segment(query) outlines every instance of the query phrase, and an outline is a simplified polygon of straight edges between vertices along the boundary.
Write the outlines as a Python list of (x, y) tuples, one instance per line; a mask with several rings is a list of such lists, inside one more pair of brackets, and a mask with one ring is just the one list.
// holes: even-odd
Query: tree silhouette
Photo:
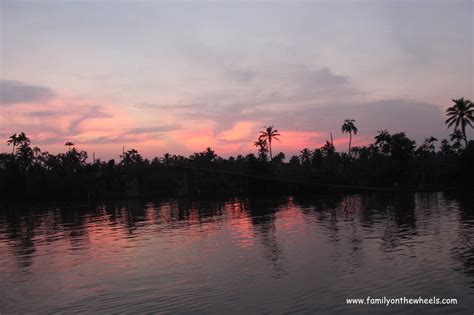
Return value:
[(259, 141), (261, 139), (266, 139), (268, 142), (269, 151), (270, 155), (270, 160), (274, 159), (273, 158), (272, 153), (272, 140), (274, 139), (280, 142), (279, 138), (277, 137), (281, 136), (278, 131), (271, 126), (265, 127), (264, 125), (264, 130), (260, 131)]
[(390, 148), (391, 136), (389, 132), (385, 129), (383, 130), (378, 131), (378, 135), (375, 136), (375, 145), (379, 147), (381, 150), (383, 154), (387, 154), (390, 152)]
[(348, 152), (350, 156), (351, 153), (351, 149), (352, 133), (357, 134), (358, 130), (356, 126), (355, 125), (355, 120), (353, 119), (346, 119), (343, 124), (341, 128), (342, 133), (349, 133), (350, 137), (349, 142), (349, 147)]
[(311, 164), (311, 160), (312, 152), (308, 148), (304, 148), (304, 149), (300, 151), (300, 154), (301, 164), (307, 166)]
[(429, 138), (425, 138), (425, 139), (422, 145), (417, 149), (416, 153), (419, 155), (426, 155), (424, 156), (434, 155), (435, 151), (435, 144), (433, 144), (439, 140), (432, 136)]
[(166, 166), (172, 165), (171, 164), (172, 159), (171, 158), (171, 154), (169, 153), (165, 153), (161, 159), (160, 158), (161, 163), (162, 163)]
[(447, 139), (443, 139), (441, 142), (440, 151), (441, 154), (447, 157), (449, 157), (453, 152), (452, 147)]
[[(448, 120), (454, 126), (458, 120), (458, 125), (447, 140), (443, 139), (438, 149), (435, 137), (429, 137), (416, 149), (416, 143), (403, 132), (391, 134), (386, 130), (378, 131), (373, 144), (352, 148), (351, 137), (355, 130), (354, 120), (348, 119), (344, 122), (343, 133), (349, 133), (349, 156), (336, 151), (331, 141), (327, 141), (323, 147), (312, 150), (303, 147), (298, 156), (294, 156), (286, 163), (284, 153), (271, 155), (271, 163), (267, 162), (270, 149), (269, 140), (279, 139), (280, 134), (271, 126), (261, 131), (253, 144), (259, 148), (259, 156), (252, 154), (226, 158), (220, 157), (210, 148), (187, 157), (165, 153), (162, 158), (156, 157), (151, 162), (132, 149), (122, 153), (120, 164), (111, 159), (108, 163), (94, 159), (92, 163), (87, 163), (87, 151), (78, 151), (72, 142), (66, 142), (69, 152), (52, 155), (30, 145), (30, 140), (23, 132), (9, 137), (6, 142), (13, 147), (13, 154), (0, 152), (0, 200), (20, 198), (33, 200), (37, 198), (100, 198), (110, 196), (129, 196), (129, 182), (138, 183), (145, 194), (160, 191), (169, 195), (179, 194), (179, 181), (174, 179), (183, 168), (198, 167), (207, 174), (191, 171), (189, 180), (197, 185), (189, 185), (189, 194), (231, 194), (249, 192), (296, 192), (306, 190), (296, 181), (319, 183), (323, 185), (335, 184), (370, 187), (391, 187), (395, 185), (412, 186), (431, 185), (435, 188), (460, 188), (472, 186), (472, 161), (474, 157), (474, 140), (465, 147), (466, 138), (462, 128), (462, 120), (450, 113)], [(473, 111), (471, 101), (462, 101), (463, 106), (468, 102), (464, 115), (465, 125), (473, 125), (469, 115)], [(280, 179), (287, 179), (295, 183), (284, 184)], [(264, 175), (267, 179), (257, 178)]]
[(282, 152), (279, 153), (275, 156), (273, 161), (278, 165), (283, 163), (286, 157), (284, 153)]
[(39, 147), (35, 146), (32, 150), (35, 156), (35, 158), (38, 158), (38, 156), (41, 152), (41, 149)]
[(123, 153), (124, 154), (119, 156), (123, 159), (122, 160), (121, 164), (125, 166), (137, 165), (142, 163), (144, 161), (143, 157), (139, 154), (137, 150), (132, 148), (132, 149), (129, 150)]
[(30, 138), (27, 137), (24, 132), (21, 132), (18, 136), (18, 140), (20, 144), (27, 144), (29, 145), (31, 141), (30, 142)]
[(334, 155), (335, 153), (335, 149), (334, 145), (330, 142), (328, 141), (327, 140), (325, 144), (322, 148), (321, 146), (321, 151), (324, 157), (329, 157)]
[(474, 106), (472, 102), (467, 99), (462, 98), (458, 99), (454, 99), (452, 100), (455, 104), (447, 109), (446, 112), (447, 119), (445, 123), (450, 127), (454, 125), (456, 131), (460, 126), (465, 143), (466, 148), (467, 146), (466, 128), (466, 124), (473, 128), (474, 118)]
[(459, 130), (455, 130), (451, 135), (450, 133), (450, 141), (453, 142), (452, 148), (458, 153), (460, 153), (462, 150), (462, 140), (464, 140), (464, 135), (463, 135), (461, 130), (457, 129)]
[(432, 153), (436, 152), (435, 151), (435, 147), (434, 143), (438, 141), (438, 139), (432, 136), (430, 138), (426, 138), (424, 144), (423, 144), (426, 148), (426, 149)]
[(69, 141), (65, 143), (65, 146), (68, 146), (68, 150), (70, 153), (71, 149), (71, 146), (74, 146), (74, 143), (73, 143)]
[(258, 137), (260, 138), (258, 140), (254, 142), (254, 147), (255, 145), (258, 149), (259, 157), (265, 160), (267, 159), (267, 154), (269, 151), (267, 138)]
[(39, 156), (41, 153), (41, 149), (38, 147), (36, 146), (32, 148), (32, 151), (34, 155), (35, 163), (37, 163), (38, 164), (40, 160), (39, 157)]
[(194, 162), (197, 166), (206, 167), (210, 167), (217, 157), (217, 155), (214, 150), (213, 150), (209, 147), (207, 147), (205, 151), (199, 152), (189, 156), (189, 160)]
[(11, 145), (10, 144), (14, 147), (12, 149), (12, 153), (13, 155), (15, 151), (15, 147), (19, 144), (19, 140), (17, 135), (16, 133), (11, 136), (10, 135), (8, 142), (7, 140), (7, 145)]
[(21, 145), (29, 145), (30, 141), (30, 138), (27, 137), (24, 132), (21, 132), (18, 136), (16, 133), (11, 136), (7, 142), (7, 146), (8, 145), (12, 144), (13, 146), (12, 154), (15, 154), (15, 147)]
[(26, 172), (31, 165), (32, 164), (34, 155), (33, 156), (33, 151), (29, 145), (29, 142), (25, 141), (23, 141), (17, 148), (16, 152), (20, 166), (20, 169), (24, 172)]
[(397, 160), (407, 160), (411, 158), (414, 151), (415, 145), (415, 141), (411, 140), (406, 136), (405, 132), (401, 132), (392, 135), (390, 142), (390, 153), (392, 157)]

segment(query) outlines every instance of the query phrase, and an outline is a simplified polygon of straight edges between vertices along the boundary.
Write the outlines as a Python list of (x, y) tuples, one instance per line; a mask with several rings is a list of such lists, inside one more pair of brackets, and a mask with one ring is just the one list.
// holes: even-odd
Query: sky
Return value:
[(65, 141), (73, 141), (78, 148), (103, 159), (118, 158), (123, 149), (135, 148), (146, 157), (160, 156), (166, 152), (186, 155), (211, 147), (221, 156), (256, 153), (253, 143), (262, 127), (272, 125), (281, 132), (281, 142), (274, 143), (273, 152), (283, 151), (288, 157), (306, 147), (313, 149), (322, 146), (332, 133), (337, 151), (347, 150), (348, 136), (341, 133), (341, 125), (346, 118), (355, 119), (359, 131), (353, 140), (353, 145), (364, 145), (372, 141), (378, 130), (387, 129), (392, 133), (404, 131), (419, 144), (427, 137), (447, 138), (450, 132), (444, 123), (444, 112), (455, 97), (473, 98), (473, 28), (473, 1), (364, 1), (248, 2), (226, 1), (207, 2), (113, 1), (16, 1), (0, 0), (0, 151), (9, 152), (6, 141), (12, 133), (24, 131), (32, 140), (32, 144), (52, 153), (66, 152)]

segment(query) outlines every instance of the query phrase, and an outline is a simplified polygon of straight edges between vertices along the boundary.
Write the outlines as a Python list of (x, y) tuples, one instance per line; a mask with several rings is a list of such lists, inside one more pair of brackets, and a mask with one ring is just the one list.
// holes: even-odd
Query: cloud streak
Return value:
[(0, 80), (0, 105), (8, 105), (22, 103), (39, 103), (47, 101), (55, 97), (55, 93), (49, 88), (41, 86), (31, 85), (22, 82), (10, 80)]
[[(345, 118), (355, 118), (359, 131), (354, 140), (357, 145), (372, 141), (377, 130), (387, 127), (391, 132), (404, 131), (419, 142), (426, 136), (445, 137), (450, 133), (443, 123), (443, 111), (454, 97), (472, 98), (472, 40), (472, 5), (471, 1), (434, 2), (428, 6), (416, 2), (338, 3), (305, 2), (273, 4), (236, 3), (224, 6), (214, 3), (198, 4), (177, 4), (158, 2), (112, 4), (91, 2), (71, 3), (23, 3), (7, 1), (2, 3), (2, 44), (2, 80), (0, 84), (0, 136), (22, 131), (46, 145), (50, 151), (63, 150), (65, 138), (96, 152), (114, 152), (123, 145), (154, 155), (163, 151), (185, 154), (211, 146), (220, 154), (257, 152), (252, 143), (263, 125), (274, 125), (282, 134), (282, 141), (274, 148), (293, 155), (303, 147), (315, 148), (322, 145), (332, 131), (336, 144), (344, 147), (347, 137), (339, 132)], [(62, 14), (52, 17), (59, 7)]]

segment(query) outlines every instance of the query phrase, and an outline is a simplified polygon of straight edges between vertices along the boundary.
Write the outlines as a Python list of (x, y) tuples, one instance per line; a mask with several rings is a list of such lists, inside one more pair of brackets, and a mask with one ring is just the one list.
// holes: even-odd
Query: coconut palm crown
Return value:
[(473, 128), (474, 122), (474, 104), (468, 99), (461, 98), (459, 99), (453, 99), (454, 104), (446, 110), (446, 114), (447, 118), (445, 123), (450, 127), (454, 126), (455, 131), (460, 129), (463, 135), (466, 147), (467, 147), (466, 126)]
[(343, 124), (341, 128), (342, 133), (349, 133), (350, 138), (349, 141), (349, 147), (348, 151), (349, 155), (351, 153), (351, 149), (352, 133), (357, 134), (358, 130), (356, 126), (355, 125), (355, 120), (353, 119), (346, 119)]
[(260, 134), (259, 139), (266, 139), (268, 143), (269, 150), (270, 156), (270, 160), (272, 160), (272, 140), (276, 140), (280, 142), (279, 138), (277, 138), (281, 136), (279, 132), (272, 126), (265, 127), (264, 125), (264, 130), (260, 131)]

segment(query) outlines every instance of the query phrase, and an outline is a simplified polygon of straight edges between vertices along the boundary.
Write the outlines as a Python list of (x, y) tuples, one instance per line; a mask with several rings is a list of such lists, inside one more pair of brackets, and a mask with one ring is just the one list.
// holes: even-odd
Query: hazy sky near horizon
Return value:
[(167, 152), (183, 154), (200, 151), (210, 145), (219, 155), (244, 154), (257, 151), (252, 144), (263, 125), (274, 125), (282, 134), (281, 143), (276, 143), (274, 150), (294, 154), (304, 147), (319, 148), (332, 132), (337, 150), (347, 150), (347, 136), (341, 134), (340, 127), (345, 118), (354, 118), (359, 129), (353, 145), (370, 143), (378, 130), (387, 129), (391, 132), (405, 131), (419, 143), (426, 137), (446, 138), (450, 132), (444, 124), (444, 111), (454, 97), (473, 98), (473, 1), (333, 1), (256, 3), (228, 1), (213, 2), (105, 1), (15, 1), (1, 0), (0, 5), (0, 151), (10, 150), (5, 143), (10, 134), (24, 130), (37, 146), (54, 153), (65, 150), (64, 143), (71, 140), (80, 148), (103, 158), (117, 158), (123, 147), (136, 148), (149, 158)]

